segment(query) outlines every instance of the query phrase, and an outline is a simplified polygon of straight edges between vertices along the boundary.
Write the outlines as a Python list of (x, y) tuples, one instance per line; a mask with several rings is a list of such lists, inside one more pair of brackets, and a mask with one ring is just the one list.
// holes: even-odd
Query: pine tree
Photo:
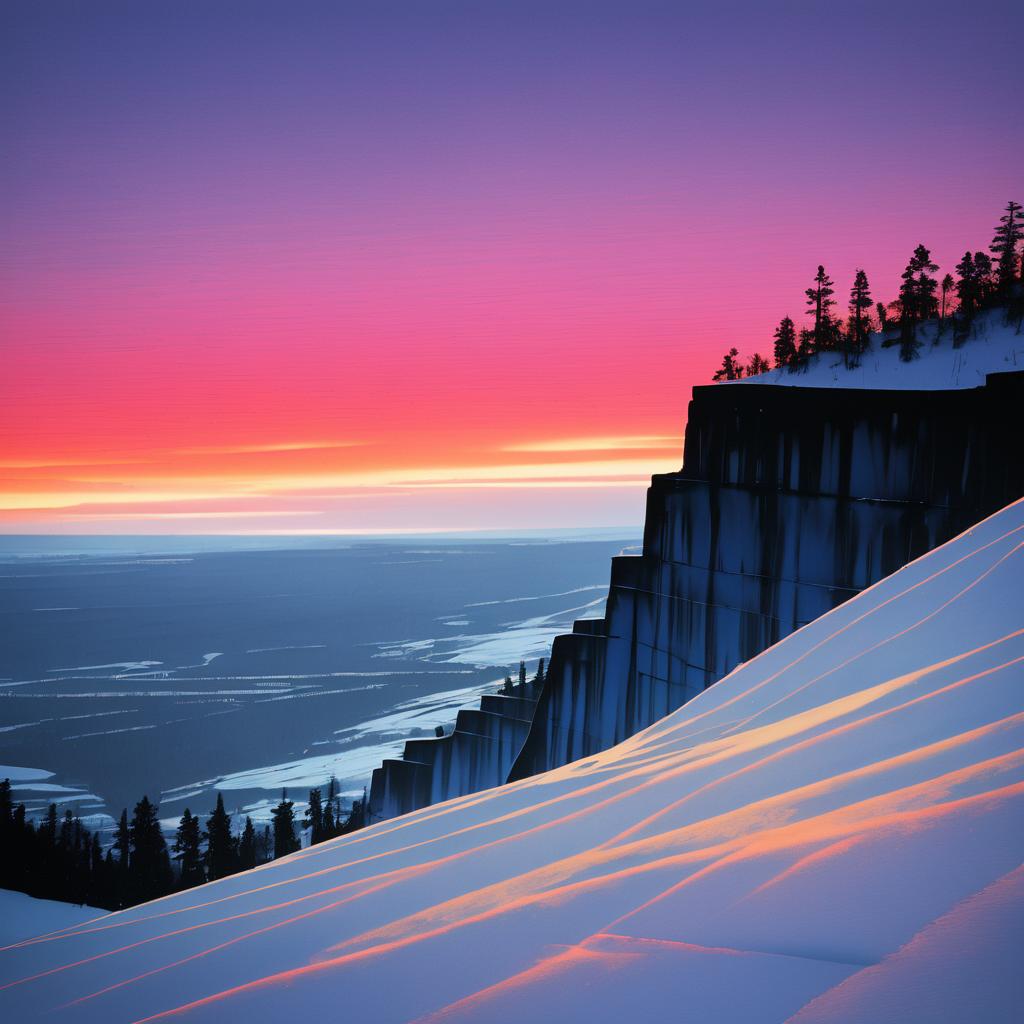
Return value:
[(60, 827), (57, 839), (56, 872), (56, 885), (55, 894), (58, 899), (75, 902), (73, 894), (76, 856), (75, 818), (70, 808), (66, 808)]
[(203, 857), (200, 846), (201, 842), (201, 834), (199, 818), (193, 815), (186, 807), (179, 823), (173, 848), (179, 862), (180, 874), (180, 883), (183, 888), (189, 888), (205, 881), (205, 874), (203, 868)]
[(105, 899), (95, 905), (114, 910), (119, 909), (122, 905), (119, 898), (117, 882), (119, 867), (113, 858), (113, 849), (107, 849), (104, 859), (103, 890), (105, 894)]
[[(7, 836), (13, 824), (13, 803), (11, 782), (9, 778), (5, 778), (0, 783), (0, 836)], [(0, 849), (0, 857), (4, 851)]]
[(74, 819), (73, 832), (73, 875), (71, 899), (81, 905), (86, 903), (91, 889), (91, 835), (76, 815)]
[(332, 775), (329, 780), (326, 797), (323, 806), (323, 834), (326, 839), (334, 838), (338, 833), (339, 824), (335, 811), (335, 806), (338, 796), (338, 786), (336, 778)]
[(129, 828), (131, 844), (131, 852), (129, 864), (130, 892), (133, 898), (140, 902), (150, 900), (166, 894), (171, 890), (173, 881), (168, 852), (158, 817), (158, 808), (144, 795), (136, 805)]
[(712, 378), (714, 382), (723, 380), (730, 381), (739, 379), (743, 376), (744, 369), (742, 365), (738, 360), (738, 350), (733, 346), (723, 358), (722, 365), (720, 369), (716, 371)]
[(207, 820), (206, 833), (207, 846), (206, 857), (207, 874), (210, 881), (227, 876), (237, 871), (235, 842), (231, 830), (231, 818), (225, 810), (222, 794), (218, 793), (215, 808)]
[(1024, 266), (1021, 262), (1017, 249), (1024, 237), (1024, 216), (1021, 205), (1011, 200), (1007, 205), (1005, 214), (1001, 217), (989, 250), (996, 257), (995, 266), (995, 287), (1000, 295), (1008, 295), (1018, 280), (1024, 280)]
[(979, 306), (980, 296), (976, 270), (972, 253), (968, 250), (956, 266), (958, 277), (955, 288), (957, 294), (959, 315), (961, 321), (969, 321)]
[(123, 809), (115, 832), (113, 849), (117, 851), (118, 858), (116, 872), (112, 883), (114, 895), (114, 901), (117, 908), (122, 908), (130, 905), (131, 898), (130, 887), (130, 859), (131, 837), (128, 819), (127, 810)]
[(334, 786), (332, 800), (334, 824), (334, 832), (332, 837), (340, 834), (343, 822), (340, 791), (340, 787), (337, 783), (337, 781), (332, 775), (331, 780)]
[(21, 803), (12, 808), (7, 843), (0, 854), (7, 862), (7, 872), (0, 883), (0, 888), (9, 888), (31, 893), (37, 885), (39, 861), (38, 850), (38, 838), (32, 821), (26, 818), (25, 805)]
[(88, 850), (89, 866), (86, 902), (91, 906), (107, 908), (110, 904), (111, 893), (108, 880), (110, 876), (98, 834), (94, 833), (90, 837)]
[(525, 688), (527, 676), (525, 661), (521, 660), (519, 664), (519, 686), (521, 693)]
[(800, 330), (796, 357), (795, 366), (805, 368), (811, 356), (815, 354), (815, 331), (811, 328), (804, 328)]
[(545, 677), (545, 659), (540, 657), (538, 664), (537, 671), (533, 681), (535, 686), (539, 687), (544, 683)]
[(0, 782), (0, 888), (15, 888), (12, 884), (15, 872), (16, 851), (20, 845), (20, 836), (15, 835), (14, 809), (10, 779), (6, 778)]
[(317, 787), (310, 790), (307, 809), (303, 824), (310, 829), (310, 845), (320, 844), (326, 837), (324, 827), (324, 818), (321, 789)]
[(347, 819), (341, 830), (342, 834), (348, 834), (364, 827), (367, 819), (367, 795), (364, 787), (362, 799), (354, 801)]
[(297, 851), (300, 847), (295, 835), (294, 824), (293, 802), (287, 799), (287, 789), (282, 791), (281, 802), (272, 810), (273, 831), (274, 843), (273, 841), (274, 858), (276, 859)]
[(247, 816), (239, 843), (238, 852), (239, 869), (243, 871), (253, 869), (257, 863), (257, 839), (255, 829), (251, 818)]
[(935, 293), (938, 285), (937, 280), (930, 275), (939, 269), (931, 260), (929, 249), (918, 244), (902, 275), (898, 300), (901, 328), (901, 359), (908, 361), (916, 357), (918, 346), (916, 331), (918, 324), (937, 315), (937, 301)]
[(47, 814), (40, 828), (40, 834), (48, 847), (55, 848), (57, 840), (58, 822), (57, 808), (55, 803), (51, 803), (48, 807)]
[(764, 373), (768, 372), (771, 368), (770, 362), (759, 354), (755, 352), (750, 361), (746, 369), (746, 373), (747, 377), (757, 376)]
[(104, 857), (98, 834), (93, 833), (91, 837), (89, 852), (90, 867), (89, 872), (89, 885), (86, 902), (92, 906), (106, 908), (110, 908), (111, 893), (109, 883), (111, 872), (108, 868), (108, 863), (112, 866), (112, 857), (109, 863)]
[(868, 312), (873, 304), (866, 272), (862, 269), (857, 269), (851, 290), (849, 304), (849, 326), (845, 335), (846, 341), (844, 345), (844, 360), (847, 367), (852, 367), (859, 364), (860, 357), (867, 348), (870, 328), (870, 320)]
[(819, 264), (812, 287), (806, 289), (808, 312), (814, 315), (813, 342), (814, 353), (832, 350), (835, 346), (836, 332), (831, 310), (835, 303), (832, 297), (834, 293), (833, 282), (826, 272), (823, 266)]
[(974, 263), (979, 299), (979, 307), (984, 308), (996, 297), (997, 288), (992, 261), (988, 254), (983, 252), (974, 252)]
[(939, 283), (938, 278), (929, 276), (939, 270), (938, 265), (931, 261), (930, 251), (920, 245), (914, 254), (918, 258), (920, 269), (917, 280), (917, 299), (919, 306), (918, 311), (921, 321), (929, 320), (937, 317), (939, 309), (937, 294)]
[(797, 356), (795, 324), (789, 316), (785, 316), (780, 322), (774, 333), (774, 352), (775, 366), (780, 369), (785, 368), (791, 371), (795, 368)]
[(272, 830), (270, 825), (266, 825), (258, 835), (257, 842), (257, 863), (265, 863), (270, 861), (273, 857), (273, 851), (274, 847)]
[(884, 302), (877, 302), (875, 308), (876, 314), (879, 324), (879, 330), (884, 334), (889, 325), (888, 320), (888, 309)]
[(948, 273), (943, 276), (940, 286), (941, 292), (941, 301), (939, 317), (939, 330), (937, 333), (937, 341), (946, 322), (948, 303), (955, 284), (953, 277)]

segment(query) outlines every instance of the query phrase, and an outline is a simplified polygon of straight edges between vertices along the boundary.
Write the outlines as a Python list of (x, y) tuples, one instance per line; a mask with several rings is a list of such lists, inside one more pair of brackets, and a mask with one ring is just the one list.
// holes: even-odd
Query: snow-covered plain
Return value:
[(4, 946), (54, 931), (84, 924), (106, 913), (95, 908), (55, 901), (37, 899), (23, 893), (0, 888), (0, 943)]
[(1008, 324), (1002, 311), (994, 311), (977, 318), (970, 335), (960, 347), (954, 347), (952, 326), (947, 325), (940, 332), (935, 322), (926, 323), (919, 329), (920, 357), (908, 362), (901, 361), (899, 341), (884, 346), (881, 334), (871, 334), (869, 347), (857, 368), (847, 369), (841, 355), (828, 353), (812, 357), (806, 367), (792, 373), (785, 370), (773, 370), (763, 374), (726, 383), (730, 385), (749, 383), (793, 386), (923, 390), (963, 389), (984, 386), (986, 374), (1024, 370), (1024, 331), (1018, 330), (1016, 323)]
[(760, 655), (669, 717), (609, 751), (542, 776), (418, 811), (235, 877), (0, 952), (0, 1018), (21, 1021), (262, 1021), (351, 1019), (362, 1022), (707, 1020), (736, 1024), (1019, 1020), (1024, 1003), (1024, 975), (1019, 966), (1024, 914), (1024, 500), (913, 563)]

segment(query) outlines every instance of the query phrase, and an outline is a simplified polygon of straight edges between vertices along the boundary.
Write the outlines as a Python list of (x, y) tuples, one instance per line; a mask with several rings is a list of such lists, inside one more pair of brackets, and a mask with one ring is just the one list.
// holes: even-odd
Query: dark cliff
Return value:
[(606, 749), (671, 712), (749, 658), (878, 580), (1024, 494), (1024, 373), (990, 374), (984, 387), (951, 391), (908, 391), (789, 387), (751, 384), (697, 387), (690, 403), (682, 470), (654, 477), (648, 493), (643, 554), (614, 558), (605, 617), (577, 622), (573, 633), (556, 638), (544, 688), (511, 713), (463, 712), (452, 735), (406, 752), (406, 761), (387, 762), (374, 776), (370, 805), (375, 819), (540, 772)]

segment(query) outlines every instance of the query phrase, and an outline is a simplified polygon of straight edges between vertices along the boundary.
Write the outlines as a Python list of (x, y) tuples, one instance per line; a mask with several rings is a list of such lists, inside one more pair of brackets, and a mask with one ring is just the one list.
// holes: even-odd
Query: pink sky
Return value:
[(923, 6), (827, 15), (811, 29), (800, 11), (692, 14), (665, 5), (568, 4), (555, 15), (531, 5), (437, 6), (435, 18), (399, 4), (371, 15), (313, 3), (300, 16), (275, 7), (185, 6), (178, 17), (130, 5), (69, 6), (56, 21), (30, 9), (5, 12), (0, 319), (4, 379), (0, 424), (0, 527), (8, 532), (183, 532), (505, 528), (639, 524), (649, 474), (678, 467), (689, 388), (707, 380), (726, 346), (765, 353), (780, 315), (803, 316), (802, 290), (823, 261), (844, 298), (856, 266), (866, 267), (878, 297), (890, 300), (910, 251), (922, 240), (946, 271), (968, 247), (984, 248), (1005, 200), (1019, 198), (1022, 139), (1014, 73), (1021, 16), (1011, 5), (966, 13)]

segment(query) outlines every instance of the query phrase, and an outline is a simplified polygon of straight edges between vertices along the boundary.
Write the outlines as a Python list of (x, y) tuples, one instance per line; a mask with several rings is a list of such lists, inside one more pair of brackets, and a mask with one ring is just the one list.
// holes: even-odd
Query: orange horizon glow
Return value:
[[(558, 506), (578, 504), (610, 490), (622, 491), (636, 507), (636, 514), (582, 525), (624, 525), (638, 518), (650, 473), (678, 469), (680, 444), (658, 437), (539, 439), (472, 449), (455, 442), (431, 461), (425, 453), (411, 453), (395, 442), (315, 442), (285, 441), (177, 447), (135, 452), (131, 458), (110, 458), (77, 450), (1, 461), (4, 490), (0, 497), (0, 530), (7, 532), (155, 532), (200, 529), (212, 533), (399, 533), (523, 526), (520, 506), (539, 497)], [(380, 522), (381, 513), (404, 502), (437, 507), (437, 517), (424, 523)], [(504, 521), (464, 515), (466, 509), (492, 508), (496, 497), (511, 510)], [(339, 514), (354, 520), (351, 524), (337, 524)]]

